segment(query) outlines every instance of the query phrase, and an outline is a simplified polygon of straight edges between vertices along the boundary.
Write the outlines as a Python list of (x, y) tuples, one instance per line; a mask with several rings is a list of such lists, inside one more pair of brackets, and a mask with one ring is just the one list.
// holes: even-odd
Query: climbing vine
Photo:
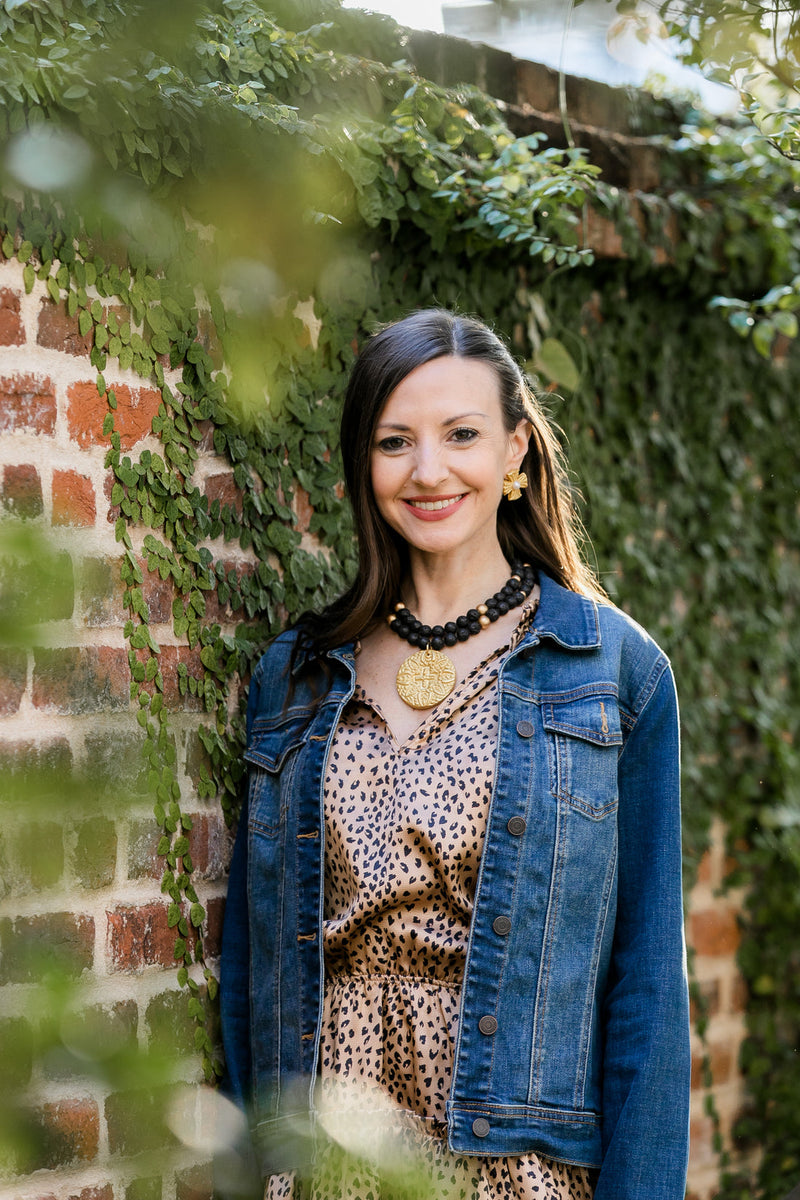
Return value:
[[(142, 734), (176, 961), (206, 1079), (220, 1072), (213, 1013), (217, 984), (202, 947), (205, 912), (195, 889), (161, 650), (151, 629), (142, 564), (173, 587), (172, 629), (198, 665), (178, 661), (178, 689), (197, 698), (205, 713), (197, 791), (235, 817), (241, 770), (243, 684), (265, 640), (305, 609), (340, 591), (353, 567), (352, 523), (342, 496), (337, 421), (341, 387), (360, 343), (374, 325), (424, 303), (439, 303), (488, 316), (538, 379), (567, 438), (602, 578), (615, 600), (631, 609), (672, 653), (684, 700), (687, 859), (694, 862), (705, 844), (711, 813), (727, 820), (750, 897), (742, 965), (753, 995), (744, 1061), (754, 1103), (739, 1128), (750, 1144), (781, 1145), (779, 1159), (766, 1153), (758, 1184), (765, 1200), (780, 1197), (800, 1171), (791, 1070), (799, 972), (779, 969), (800, 914), (797, 786), (800, 685), (795, 610), (800, 590), (794, 404), (800, 372), (794, 359), (774, 356), (794, 317), (796, 290), (783, 284), (800, 273), (800, 234), (793, 210), (797, 168), (737, 126), (711, 126), (699, 113), (665, 110), (661, 188), (645, 196), (619, 193), (602, 181), (582, 151), (549, 147), (540, 136), (515, 137), (496, 103), (473, 87), (446, 88), (416, 75), (394, 25), (323, 2), (258, 4), (253, 0), (174, 4), (5, 2), (1, 15), (0, 115), (4, 144), (0, 247), (20, 261), (29, 292), (39, 280), (87, 338), (107, 414), (103, 425), (120, 548), (132, 697)], [(151, 428), (160, 448), (125, 454), (111, 380), (119, 369), (133, 371), (160, 389), (161, 403)], [(199, 447), (209, 441), (233, 474), (238, 502), (211, 501), (194, 479)], [(595, 262), (584, 237), (588, 204), (615, 222), (628, 257), (612, 264)], [(220, 547), (234, 545), (250, 565), (231, 566)], [(729, 1171), (729, 1200), (752, 1186)], [(216, 618), (227, 606), (238, 622), (232, 634)], [(753, 344), (736, 334), (768, 321)], [(309, 541), (296, 515), (307, 499)], [(769, 1128), (759, 1114), (769, 1095)]]

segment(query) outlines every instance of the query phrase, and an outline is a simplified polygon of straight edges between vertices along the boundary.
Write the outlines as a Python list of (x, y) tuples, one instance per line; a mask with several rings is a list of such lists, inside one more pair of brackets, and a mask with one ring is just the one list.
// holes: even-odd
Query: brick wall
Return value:
[[(0, 660), (0, 749), (11, 769), (33, 761), (51, 766), (59, 779), (71, 770), (106, 789), (103, 813), (55, 803), (38, 822), (52, 852), (44, 860), (23, 850), (30, 841), (24, 820), (4, 825), (0, 927), (5, 946), (0, 964), (5, 1036), (30, 1039), (31, 978), (24, 949), (31, 942), (51, 946), (82, 986), (81, 1005), (133, 1043), (146, 1048), (160, 1030), (180, 1030), (186, 999), (177, 990), (150, 803), (136, 788), (140, 736), (130, 707), (120, 579), (102, 427), (106, 406), (97, 394), (87, 341), (39, 283), (26, 297), (19, 263), (0, 261), (0, 507), (36, 527), (50, 529), (57, 549), (68, 558), (69, 576), (34, 647), (6, 652)], [(68, 1076), (51, 1078), (40, 1063), (23, 1078), (42, 1125), (51, 1131), (42, 1168), (13, 1188), (14, 1197), (62, 1200), (185, 1200), (208, 1193), (201, 1155), (187, 1147), (176, 1152), (161, 1184), (145, 1150), (120, 1118), (121, 1102), (111, 1086), (74, 1087)], [(688, 936), (709, 1015), (707, 1038), (715, 1102), (725, 1146), (744, 1092), (736, 1061), (743, 1032), (744, 989), (736, 966), (738, 893), (718, 894), (727, 870), (723, 829), (715, 826), (712, 847), (700, 865), (697, 885), (688, 900)], [(195, 699), (180, 697), (175, 682), (179, 658), (192, 670), (192, 659), (171, 634), (169, 588), (144, 570), (146, 595), (165, 673), (165, 695), (176, 711), (177, 755), (184, 806), (194, 817), (191, 848), (201, 901), (209, 912), (209, 946), (218, 946), (229, 840), (215, 803), (196, 801), (192, 777), (200, 757)], [(444, 82), (471, 80), (501, 96), (519, 133), (543, 127), (558, 145), (563, 136), (554, 72), (503, 53), (428, 35), (414, 35), (409, 48), (421, 71)], [(631, 190), (651, 188), (658, 178), (656, 151), (646, 132), (647, 116), (620, 90), (572, 78), (567, 85), (573, 136), (604, 164), (607, 179)], [(703, 1048), (696, 1037), (690, 1185), (691, 1200), (710, 1200), (716, 1190), (718, 1163), (703, 1082)], [(116, 426), (124, 449), (136, 454), (145, 447), (159, 395), (134, 375), (108, 370), (106, 382), (117, 392)], [(209, 438), (194, 479), (225, 503), (236, 499), (228, 465), (213, 457)], [(618, 256), (622, 246), (612, 224), (589, 212), (585, 237), (599, 255)], [(134, 781), (119, 803), (119, 778)], [(226, 547), (232, 567), (247, 558)]]
[[(9, 793), (29, 774), (22, 805), (4, 806), (0, 835), (0, 1046), (12, 1047), (17, 1077), (38, 1142), (28, 1159), (20, 1148), (19, 1176), (8, 1195), (57, 1200), (184, 1200), (209, 1193), (203, 1153), (177, 1142), (168, 1154), (147, 1098), (129, 1090), (136, 1071), (120, 1052), (166, 1044), (184, 1052), (173, 1069), (188, 1081), (198, 1078), (185, 991), (179, 990), (157, 852), (158, 833), (144, 784), (140, 751), (142, 736), (131, 707), (119, 564), (102, 425), (107, 406), (98, 394), (87, 340), (39, 283), (25, 296), (20, 264), (0, 260), (0, 510), (49, 535), (58, 577), (53, 595), (24, 597), (20, 612), (45, 621), (35, 626), (32, 642), (5, 650), (0, 658), (0, 756)], [(152, 631), (163, 649), (165, 692), (172, 708), (183, 809), (193, 816), (190, 847), (199, 898), (208, 912), (207, 949), (218, 954), (230, 840), (217, 803), (198, 800), (193, 781), (200, 759), (198, 700), (180, 697), (175, 679), (178, 660), (186, 656), (172, 634), (170, 586), (143, 570)], [(44, 1022), (42, 974), (57, 963), (74, 997), (60, 998), (61, 1020), (71, 1024), (73, 1009), (88, 1020), (92, 1045), (111, 1055), (113, 1069), (85, 1071), (60, 1061), (75, 1039), (56, 1030), (53, 1053), (34, 1053)], [(161, 396), (137, 377), (108, 368), (106, 383), (115, 388), (121, 445), (135, 454), (158, 445), (148, 430)], [(229, 466), (202, 449), (194, 481), (219, 491), (230, 483)], [(2, 592), (7, 602), (15, 581), (6, 566)], [(247, 557), (226, 548), (233, 565)], [(136, 532), (133, 544), (140, 549), (144, 531)], [(218, 615), (233, 627), (230, 611)]]

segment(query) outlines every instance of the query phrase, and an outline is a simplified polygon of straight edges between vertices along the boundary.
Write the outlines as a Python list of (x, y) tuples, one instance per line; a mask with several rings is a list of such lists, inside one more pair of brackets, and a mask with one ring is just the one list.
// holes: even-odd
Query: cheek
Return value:
[(385, 507), (395, 493), (397, 484), (397, 471), (393, 470), (394, 464), (391, 460), (372, 458), (370, 466), (370, 473), (373, 495), (379, 511), (385, 516)]

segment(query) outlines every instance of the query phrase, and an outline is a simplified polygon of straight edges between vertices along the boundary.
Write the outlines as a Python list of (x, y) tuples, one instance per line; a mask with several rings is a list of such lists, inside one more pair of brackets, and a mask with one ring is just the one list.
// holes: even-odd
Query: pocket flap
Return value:
[(259, 723), (257, 719), (253, 727), (250, 741), (243, 756), (246, 761), (272, 772), (279, 772), (285, 759), (290, 752), (305, 742), (309, 724), (308, 714), (297, 717), (290, 716), (278, 723)]
[(551, 732), (605, 746), (621, 745), (623, 741), (617, 699), (613, 694), (587, 696), (543, 703), (543, 721), (545, 729)]

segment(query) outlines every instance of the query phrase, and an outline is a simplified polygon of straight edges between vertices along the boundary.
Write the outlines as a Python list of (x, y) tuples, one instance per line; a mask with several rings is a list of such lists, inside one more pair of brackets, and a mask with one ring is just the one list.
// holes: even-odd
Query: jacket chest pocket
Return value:
[(617, 697), (612, 692), (575, 697), (553, 698), (542, 704), (543, 725), (546, 730), (554, 795), (595, 819), (602, 818), (616, 809), (618, 801), (618, 757), (623, 742)]
[(310, 724), (309, 715), (304, 712), (302, 716), (290, 716), (270, 723), (256, 721), (244, 757), (249, 766), (248, 795), (249, 826), (252, 833), (264, 837), (276, 837), (284, 823), (290, 799), (300, 751), (306, 743)]

